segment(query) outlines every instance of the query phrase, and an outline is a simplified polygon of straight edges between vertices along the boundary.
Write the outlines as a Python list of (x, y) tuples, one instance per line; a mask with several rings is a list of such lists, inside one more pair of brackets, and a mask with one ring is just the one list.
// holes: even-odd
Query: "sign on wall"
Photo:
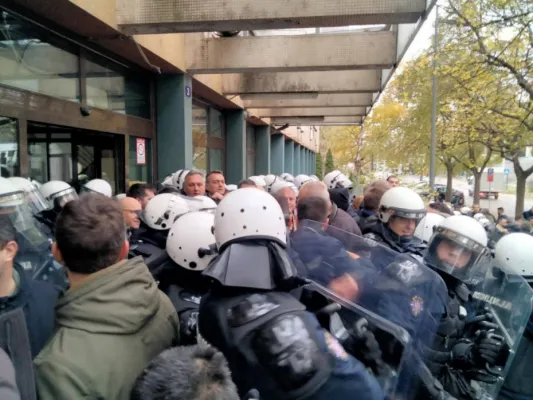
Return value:
[(142, 138), (136, 138), (136, 164), (139, 165), (146, 165), (146, 139)]

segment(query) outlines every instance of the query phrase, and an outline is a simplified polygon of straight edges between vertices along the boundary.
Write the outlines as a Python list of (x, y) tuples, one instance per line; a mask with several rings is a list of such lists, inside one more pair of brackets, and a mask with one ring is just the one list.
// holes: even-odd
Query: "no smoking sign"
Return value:
[(136, 138), (136, 164), (139, 165), (145, 165), (146, 163), (146, 156), (145, 152), (146, 146), (146, 139), (142, 138)]

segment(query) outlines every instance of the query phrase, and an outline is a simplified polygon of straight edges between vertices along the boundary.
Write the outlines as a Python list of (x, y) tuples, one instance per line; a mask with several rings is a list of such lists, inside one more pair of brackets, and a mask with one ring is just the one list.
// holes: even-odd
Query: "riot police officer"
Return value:
[(180, 344), (196, 344), (198, 310), (201, 297), (206, 293), (209, 287), (209, 281), (201, 273), (216, 254), (215, 239), (213, 234), (214, 214), (210, 212), (200, 211), (186, 213), (173, 223), (167, 238), (166, 251), (171, 258), (163, 266), (158, 277), (160, 281), (159, 287), (170, 299), (174, 305), (180, 319)]
[(385, 192), (381, 199), (378, 214), (379, 220), (373, 225), (368, 226), (363, 232), (364, 237), (371, 239), (399, 253), (407, 253), (421, 257), (425, 249), (424, 243), (414, 235), (417, 226), (426, 214), (425, 206), (421, 197), (411, 189), (403, 187), (394, 187)]
[(168, 193), (163, 194), (159, 194), (152, 198), (141, 214), (141, 225), (139, 229), (133, 232), (130, 238), (130, 247), (129, 258), (134, 257), (139, 255), (143, 256), (145, 262), (156, 279), (161, 265), (167, 260), (167, 255), (165, 251), (167, 238), (170, 229), (175, 221), (181, 216), (189, 212), (189, 206), (182, 196), (178, 194)]
[(215, 218), (214, 233), (219, 254), (203, 273), (213, 280), (213, 286), (200, 304), (199, 331), (203, 338), (223, 352), (227, 359), (235, 382), (242, 396), (253, 388), (259, 389), (262, 399), (347, 399), (355, 396), (359, 399), (383, 399), (384, 395), (375, 378), (368, 373), (360, 362), (349, 355), (332, 335), (321, 328), (315, 316), (305, 310), (305, 306), (287, 291), (292, 288), (291, 279), (295, 278), (296, 271), (285, 250), (287, 241), (285, 222), (282, 210), (276, 200), (266, 193), (252, 188), (245, 188), (230, 193), (219, 204)]
[(106, 181), (102, 179), (92, 179), (83, 185), (79, 193), (96, 193), (101, 194), (107, 197), (112, 197), (112, 188), (110, 184)]
[(59, 291), (66, 289), (68, 285), (66, 274), (62, 266), (53, 260), (51, 253), (51, 242), (47, 236), (36, 226), (32, 213), (28, 204), (28, 197), (27, 193), (20, 189), (9, 180), (5, 178), (0, 178), (0, 213), (6, 217), (10, 218), (17, 232), (17, 236), (16, 240), (18, 245), (17, 259), (17, 263), (22, 266), (28, 275), (37, 280), (48, 281), (55, 285)]
[(78, 198), (76, 191), (72, 186), (65, 182), (53, 180), (42, 184), (39, 189), (45, 200), (48, 202), (49, 208), (41, 211), (41, 212), (35, 216), (40, 221), (45, 224), (51, 231), (53, 235), (55, 231), (55, 224), (57, 216), (63, 207), (67, 202)]
[(472, 288), (478, 278), (483, 275), (488, 267), (485, 256), (487, 252), (487, 236), (482, 226), (473, 218), (461, 215), (448, 217), (440, 223), (428, 244), (428, 250), (424, 258), (425, 263), (439, 273), (445, 282), (448, 290), (448, 296), (445, 306), (446, 310), (441, 319), (436, 338), (431, 346), (425, 350), (428, 365), (433, 374), (440, 380), (446, 390), (458, 399), (476, 399), (476, 393), (471, 384), (471, 380), (493, 382), (493, 378), (486, 375), (483, 371), (486, 365), (494, 365), (502, 346), (502, 340), (497, 335), (488, 335), (488, 330), (484, 330), (484, 324), (491, 321), (478, 321), (480, 326), (470, 326), (473, 330), (478, 332), (477, 336), (468, 335), (470, 322), (478, 320), (473, 308)]
[[(522, 338), (512, 364), (500, 393), (499, 400), (533, 400), (533, 369), (531, 369), (531, 360), (533, 356), (533, 314), (531, 314), (528, 321)], [(495, 251), (495, 258), (496, 266), (500, 268), (515, 271), (524, 277), (530, 286), (533, 282), (533, 236), (523, 233), (512, 233), (505, 236), (497, 243)]]

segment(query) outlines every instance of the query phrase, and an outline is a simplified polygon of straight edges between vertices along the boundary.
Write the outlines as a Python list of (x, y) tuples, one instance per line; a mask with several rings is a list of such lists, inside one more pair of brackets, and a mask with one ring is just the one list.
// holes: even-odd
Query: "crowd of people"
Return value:
[(480, 208), (453, 210), (440, 201), (426, 205), (420, 196), (393, 176), (366, 185), (361, 196), (352, 195), (353, 183), (340, 171), (329, 172), (322, 180), (315, 176), (285, 174), (247, 177), (236, 185), (227, 185), (222, 171), (178, 170), (156, 185), (136, 183), (124, 194), (113, 196), (109, 183), (98, 178), (84, 184), (79, 193), (66, 182), (52, 181), (41, 184), (22, 178), (0, 178), (0, 399), (133, 399), (137, 400), (338, 399), (533, 399), (533, 380), (529, 379), (528, 355), (533, 349), (532, 291), (529, 284), (533, 276), (533, 235), (510, 230), (503, 209), (494, 226), (484, 223), (487, 216)]

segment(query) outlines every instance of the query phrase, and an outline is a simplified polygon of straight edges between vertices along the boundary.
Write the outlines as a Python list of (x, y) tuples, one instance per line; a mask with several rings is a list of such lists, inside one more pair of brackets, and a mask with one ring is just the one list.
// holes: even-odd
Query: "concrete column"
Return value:
[(317, 153), (313, 152), (311, 154), (311, 173), (312, 175), (316, 175), (316, 154)]
[(246, 176), (246, 125), (245, 114), (243, 110), (238, 110), (234, 111), (228, 111), (226, 121), (227, 126), (226, 141), (226, 182), (230, 184), (236, 184)]
[(280, 134), (271, 135), (271, 173), (279, 176), (280, 175), (285, 172), (284, 161), (285, 163), (285, 155), (284, 157), (285, 149), (285, 139), (284, 135)]
[(161, 180), (171, 173), (181, 169), (191, 169), (193, 157), (192, 132), (192, 100), (191, 91), (192, 86), (191, 77), (186, 75), (163, 75), (157, 77), (156, 88), (157, 107), (156, 112), (157, 121), (158, 175)]
[(305, 166), (305, 148), (302, 146), (300, 146), (300, 170), (302, 174), (307, 174)]
[(292, 174), (294, 174), (294, 142), (290, 139), (285, 140), (284, 162), (285, 172)]
[(270, 126), (256, 126), (255, 131), (256, 142), (255, 151), (255, 173), (258, 175), (266, 175), (270, 173), (271, 169), (271, 143)]
[(301, 165), (300, 161), (301, 157), (301, 147), (299, 144), (295, 143), (294, 150), (294, 156), (293, 171), (294, 176), (301, 174)]

